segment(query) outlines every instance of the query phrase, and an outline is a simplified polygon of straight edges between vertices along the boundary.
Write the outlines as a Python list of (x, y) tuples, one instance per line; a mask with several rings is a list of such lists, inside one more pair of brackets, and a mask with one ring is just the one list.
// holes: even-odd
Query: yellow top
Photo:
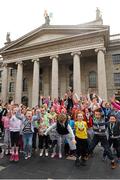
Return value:
[(87, 131), (87, 123), (84, 121), (76, 121), (75, 124), (75, 136), (81, 139), (87, 139), (88, 138)]

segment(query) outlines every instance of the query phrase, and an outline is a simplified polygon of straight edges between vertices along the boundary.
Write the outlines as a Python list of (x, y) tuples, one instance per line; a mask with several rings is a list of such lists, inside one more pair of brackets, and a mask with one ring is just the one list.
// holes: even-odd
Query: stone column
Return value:
[(3, 66), (2, 77), (2, 99), (3, 103), (6, 103), (7, 101), (8, 85), (8, 69), (7, 64), (2, 63), (4, 64), (1, 66)]
[(95, 52), (97, 52), (97, 64), (98, 78), (98, 95), (102, 98), (106, 100), (107, 100), (107, 89), (106, 76), (105, 61), (104, 52), (105, 54), (105, 48), (101, 48), (103, 49), (95, 49)]
[(23, 65), (22, 61), (20, 61), (16, 63), (17, 65), (17, 71), (16, 84), (15, 99), (15, 103), (20, 104), (21, 104), (22, 95), (23, 87)]
[(39, 99), (39, 72), (40, 74), (39, 70), (40, 72), (39, 67), (40, 69), (39, 64), (39, 59), (35, 59), (31, 61), (34, 62), (33, 69), (33, 80), (32, 95), (32, 107), (36, 107), (34, 106), (38, 105)]
[(58, 55), (55, 56), (50, 57), (51, 60), (52, 58), (52, 80), (51, 85), (52, 83), (51, 94), (52, 101), (54, 98), (58, 98)]
[(81, 72), (80, 57), (81, 53), (79, 50), (78, 52), (74, 52), (70, 54), (73, 56), (73, 89), (75, 93), (79, 96), (80, 96), (81, 91), (82, 93), (81, 84)]

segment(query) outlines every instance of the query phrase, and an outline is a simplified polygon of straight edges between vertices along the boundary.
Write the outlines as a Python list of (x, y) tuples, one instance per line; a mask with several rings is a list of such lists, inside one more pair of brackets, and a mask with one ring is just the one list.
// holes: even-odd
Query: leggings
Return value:
[(11, 147), (15, 146), (15, 144), (17, 148), (19, 145), (19, 139), (20, 133), (19, 132), (15, 132), (11, 131), (10, 133), (11, 143)]
[(88, 140), (86, 139), (81, 139), (77, 137), (75, 137), (76, 141), (76, 155), (78, 159), (81, 155), (83, 158), (88, 154)]
[(45, 149), (48, 149), (48, 140), (49, 140), (48, 136), (43, 135), (39, 135), (39, 149), (43, 149), (44, 147), (44, 143), (45, 145)]

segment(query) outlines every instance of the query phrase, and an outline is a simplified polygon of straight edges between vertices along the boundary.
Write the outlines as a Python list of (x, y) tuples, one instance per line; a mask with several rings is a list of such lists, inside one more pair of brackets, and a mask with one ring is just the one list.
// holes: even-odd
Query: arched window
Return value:
[(28, 88), (27, 85), (27, 79), (25, 77), (23, 80), (23, 93), (25, 90), (26, 92)]
[(72, 72), (69, 76), (69, 85), (72, 89), (73, 87), (73, 74)]
[(89, 71), (89, 88), (96, 88), (97, 84), (97, 76), (95, 71), (91, 71), (90, 73)]

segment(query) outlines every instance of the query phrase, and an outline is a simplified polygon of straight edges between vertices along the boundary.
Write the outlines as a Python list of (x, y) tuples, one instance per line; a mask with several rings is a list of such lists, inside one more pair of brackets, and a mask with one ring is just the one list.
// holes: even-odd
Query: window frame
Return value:
[(15, 82), (9, 82), (9, 92), (15, 92)]
[(120, 54), (112, 54), (112, 60), (113, 64), (120, 64)]
[[(90, 71), (88, 76), (89, 84), (89, 88), (96, 88), (97, 86), (97, 75), (96, 71)], [(95, 79), (95, 81), (92, 80)], [(93, 75), (95, 76), (90, 76)]]
[(23, 92), (24, 92), (28, 91), (28, 87), (27, 78), (23, 78), (23, 90), (22, 88)]
[[(120, 73), (115, 73), (113, 75), (114, 76), (114, 86), (120, 86)], [(118, 80), (119, 82), (117, 82)], [(118, 75), (119, 75), (119, 76)], [(116, 77), (115, 76), (116, 76)], [(118, 76), (118, 77), (117, 77)]]

